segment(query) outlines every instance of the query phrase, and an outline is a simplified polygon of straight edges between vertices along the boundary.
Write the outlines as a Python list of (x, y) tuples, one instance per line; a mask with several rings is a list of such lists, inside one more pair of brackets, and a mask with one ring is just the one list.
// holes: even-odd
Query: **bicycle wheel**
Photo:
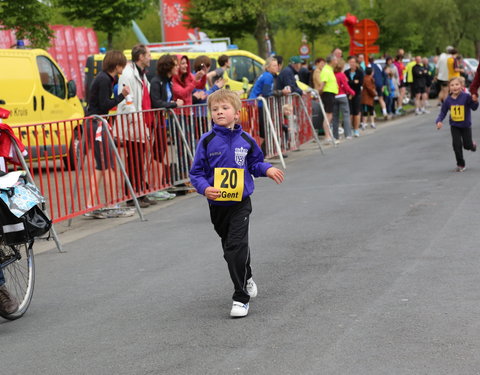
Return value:
[(12, 296), (16, 298), (19, 304), (19, 308), (15, 313), (9, 314), (0, 313), (3, 318), (10, 320), (14, 320), (23, 316), (29, 307), (33, 294), (34, 287), (35, 273), (34, 259), (32, 247), (27, 243), (16, 245), (6, 245), (0, 242), (0, 252), (1, 264), (8, 264), (2, 268), (6, 282), (5, 285)]

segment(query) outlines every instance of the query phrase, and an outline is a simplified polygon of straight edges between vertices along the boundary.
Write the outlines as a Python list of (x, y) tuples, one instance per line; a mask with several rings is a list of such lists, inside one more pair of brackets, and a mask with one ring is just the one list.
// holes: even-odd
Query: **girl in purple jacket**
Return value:
[(475, 153), (477, 145), (472, 139), (471, 122), (471, 110), (476, 110), (479, 105), (477, 96), (474, 100), (471, 95), (465, 92), (463, 80), (459, 77), (454, 77), (449, 80), (449, 87), (450, 93), (442, 104), (441, 111), (436, 121), (437, 130), (443, 127), (442, 121), (450, 110), (450, 121), (452, 138), (452, 142), (457, 164), (456, 172), (462, 172), (465, 170), (465, 161), (463, 158), (463, 152), (462, 147)]

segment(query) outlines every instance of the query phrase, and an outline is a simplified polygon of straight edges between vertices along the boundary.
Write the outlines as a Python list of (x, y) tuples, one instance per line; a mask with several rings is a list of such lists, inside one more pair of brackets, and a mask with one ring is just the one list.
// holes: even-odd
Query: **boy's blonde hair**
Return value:
[(236, 112), (237, 111), (241, 110), (242, 105), (238, 94), (230, 90), (224, 89), (220, 89), (209, 95), (207, 101), (208, 109), (211, 110), (212, 105), (221, 102), (227, 102), (233, 106)]

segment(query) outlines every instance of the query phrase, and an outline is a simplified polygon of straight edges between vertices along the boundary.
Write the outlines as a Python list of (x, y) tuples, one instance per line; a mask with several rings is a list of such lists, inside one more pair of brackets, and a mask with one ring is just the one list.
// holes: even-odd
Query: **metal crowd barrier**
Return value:
[[(211, 119), (205, 104), (180, 107), (172, 110), (161, 109), (106, 116), (95, 116), (78, 119), (20, 126), (13, 129), (25, 145), (29, 153), (25, 161), (33, 180), (47, 199), (48, 210), (54, 222), (68, 220), (93, 210), (118, 205), (128, 200), (132, 200), (138, 211), (140, 218), (144, 219), (136, 198), (164, 189), (180, 189), (181, 185), (190, 190), (189, 173), (198, 141), (203, 133), (211, 129)], [(298, 150), (301, 145), (315, 138), (322, 152), (321, 147), (311, 121), (311, 97), (291, 95), (286, 97), (262, 99), (265, 125), (265, 153), (267, 158), (279, 157), (285, 167), (281, 152)], [(260, 117), (258, 100), (243, 100), (239, 121), (244, 129), (260, 144)], [(294, 110), (285, 113), (285, 105)]]
[[(317, 133), (312, 122), (312, 98), (309, 94), (301, 95), (294, 93), (288, 96), (263, 98), (257, 99), (267, 104), (258, 107), (258, 111), (264, 111), (263, 115), (265, 131), (265, 157), (270, 158), (277, 157), (283, 160), (282, 153), (299, 150), (300, 146), (314, 138), (323, 155), (323, 151)], [(276, 144), (278, 140), (280, 144), (280, 152)], [(270, 118), (273, 126), (269, 126)]]

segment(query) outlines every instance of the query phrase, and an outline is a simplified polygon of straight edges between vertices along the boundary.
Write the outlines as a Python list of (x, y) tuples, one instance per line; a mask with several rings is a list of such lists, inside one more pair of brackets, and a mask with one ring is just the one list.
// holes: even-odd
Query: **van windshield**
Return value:
[(50, 93), (62, 99), (65, 99), (66, 95), (65, 81), (63, 75), (58, 69), (47, 57), (43, 56), (37, 56), (37, 63), (39, 70), (41, 82), (44, 89)]

